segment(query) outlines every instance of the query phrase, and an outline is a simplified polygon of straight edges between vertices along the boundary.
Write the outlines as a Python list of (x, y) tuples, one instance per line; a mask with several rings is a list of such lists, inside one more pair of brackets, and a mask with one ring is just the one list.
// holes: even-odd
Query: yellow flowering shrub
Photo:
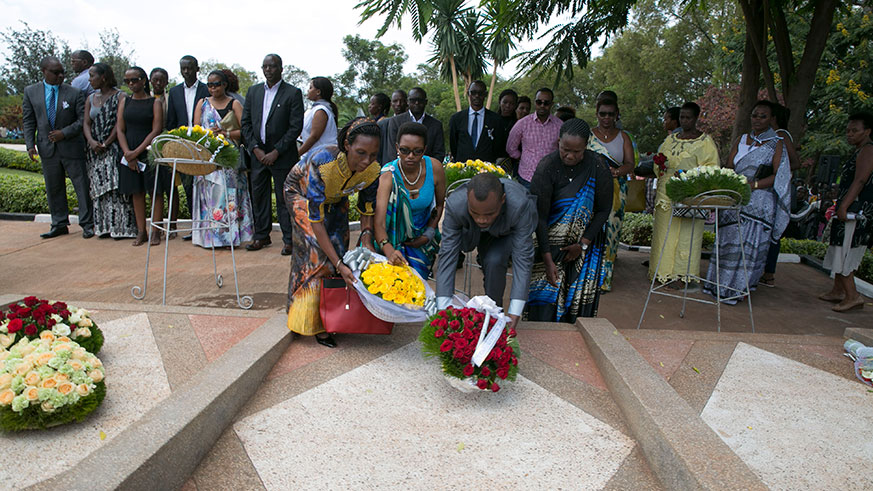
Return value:
[(423, 306), (425, 298), (425, 287), (423, 281), (406, 265), (400, 265), (396, 266), (388, 263), (374, 263), (361, 273), (361, 279), (369, 292), (380, 297), (385, 300), (393, 302), (399, 305), (408, 305)]

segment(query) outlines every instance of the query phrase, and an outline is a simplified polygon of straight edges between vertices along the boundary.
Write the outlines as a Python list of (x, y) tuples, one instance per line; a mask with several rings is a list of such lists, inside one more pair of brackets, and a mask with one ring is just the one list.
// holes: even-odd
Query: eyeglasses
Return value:
[(597, 114), (601, 117), (614, 117), (616, 116), (616, 112), (612, 112), (602, 111)]
[(207, 82), (206, 85), (209, 88), (217, 88), (223, 85), (223, 82)]
[(138, 82), (143, 80), (143, 77), (137, 77), (135, 78), (127, 78), (123, 79), (123, 82), (128, 85), (130, 85)]
[(544, 106), (547, 107), (552, 105), (553, 101), (549, 100), (544, 100), (536, 99), (535, 101), (536, 105), (540, 106)]
[(487, 95), (487, 92), (485, 91), (474, 90), (470, 90), (469, 93), (472, 96), (481, 96), (483, 97)]
[(63, 75), (65, 74), (65, 70), (64, 69), (60, 69), (58, 70), (48, 70), (49, 72), (54, 74), (57, 76)]
[(399, 154), (406, 156), (412, 154), (417, 157), (423, 155), (426, 149), (420, 148), (412, 149), (405, 147), (399, 147), (398, 150)]
[(408, 98), (408, 103), (413, 104), (422, 103), (426, 103), (427, 99), (421, 98)]

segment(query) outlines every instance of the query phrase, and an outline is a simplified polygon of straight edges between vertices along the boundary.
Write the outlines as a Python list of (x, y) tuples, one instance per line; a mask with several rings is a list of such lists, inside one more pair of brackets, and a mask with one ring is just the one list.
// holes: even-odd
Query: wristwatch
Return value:
[(583, 253), (586, 253), (589, 247), (589, 244), (584, 243), (580, 243), (581, 248)]

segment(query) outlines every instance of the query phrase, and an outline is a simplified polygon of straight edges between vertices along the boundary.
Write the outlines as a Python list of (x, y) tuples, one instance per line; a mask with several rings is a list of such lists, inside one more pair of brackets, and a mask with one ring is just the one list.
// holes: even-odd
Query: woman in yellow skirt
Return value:
[(306, 161), (300, 161), (289, 173), (284, 184), (285, 199), (292, 221), (292, 249), (288, 296), (288, 327), (292, 331), (305, 336), (315, 335), (318, 343), (335, 348), (336, 342), (324, 329), (319, 315), (320, 279), (325, 276), (340, 274), (350, 286), (355, 281), (352, 270), (341, 261), (349, 246), (349, 196), (358, 192), (357, 208), (361, 215), (361, 243), (373, 251), (373, 220), (380, 168), (377, 158), (381, 136), (379, 126), (369, 119), (358, 118), (339, 131), (337, 145), (329, 145), (311, 150)]
[[(699, 276), (700, 258), (704, 220), (696, 219), (692, 227), (692, 218), (673, 218), (668, 235), (667, 230), (673, 205), (666, 193), (666, 182), (679, 170), (688, 170), (702, 166), (718, 166), (718, 150), (712, 138), (698, 130), (696, 126), (700, 111), (699, 105), (688, 101), (681, 108), (679, 121), (682, 128), (682, 133), (671, 133), (660, 146), (659, 152), (667, 158), (665, 171), (659, 172), (654, 211), (654, 220), (648, 276), (651, 281), (657, 267), (658, 281), (662, 283), (669, 283), (675, 280), (684, 280), (689, 275)], [(664, 252), (661, 258), (662, 247)]]

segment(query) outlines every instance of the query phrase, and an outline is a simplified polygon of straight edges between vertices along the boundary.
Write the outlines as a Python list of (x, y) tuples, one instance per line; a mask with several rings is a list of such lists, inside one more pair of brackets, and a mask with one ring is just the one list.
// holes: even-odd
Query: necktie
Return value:
[(470, 132), (473, 143), (474, 148), (477, 146), (479, 134), (478, 125), (478, 112), (474, 112), (474, 116), (472, 124), (471, 132)]
[(47, 114), (50, 125), (50, 127), (54, 129), (55, 125), (56, 109), (56, 101), (55, 88), (51, 87), (50, 91), (49, 102), (47, 109)]

